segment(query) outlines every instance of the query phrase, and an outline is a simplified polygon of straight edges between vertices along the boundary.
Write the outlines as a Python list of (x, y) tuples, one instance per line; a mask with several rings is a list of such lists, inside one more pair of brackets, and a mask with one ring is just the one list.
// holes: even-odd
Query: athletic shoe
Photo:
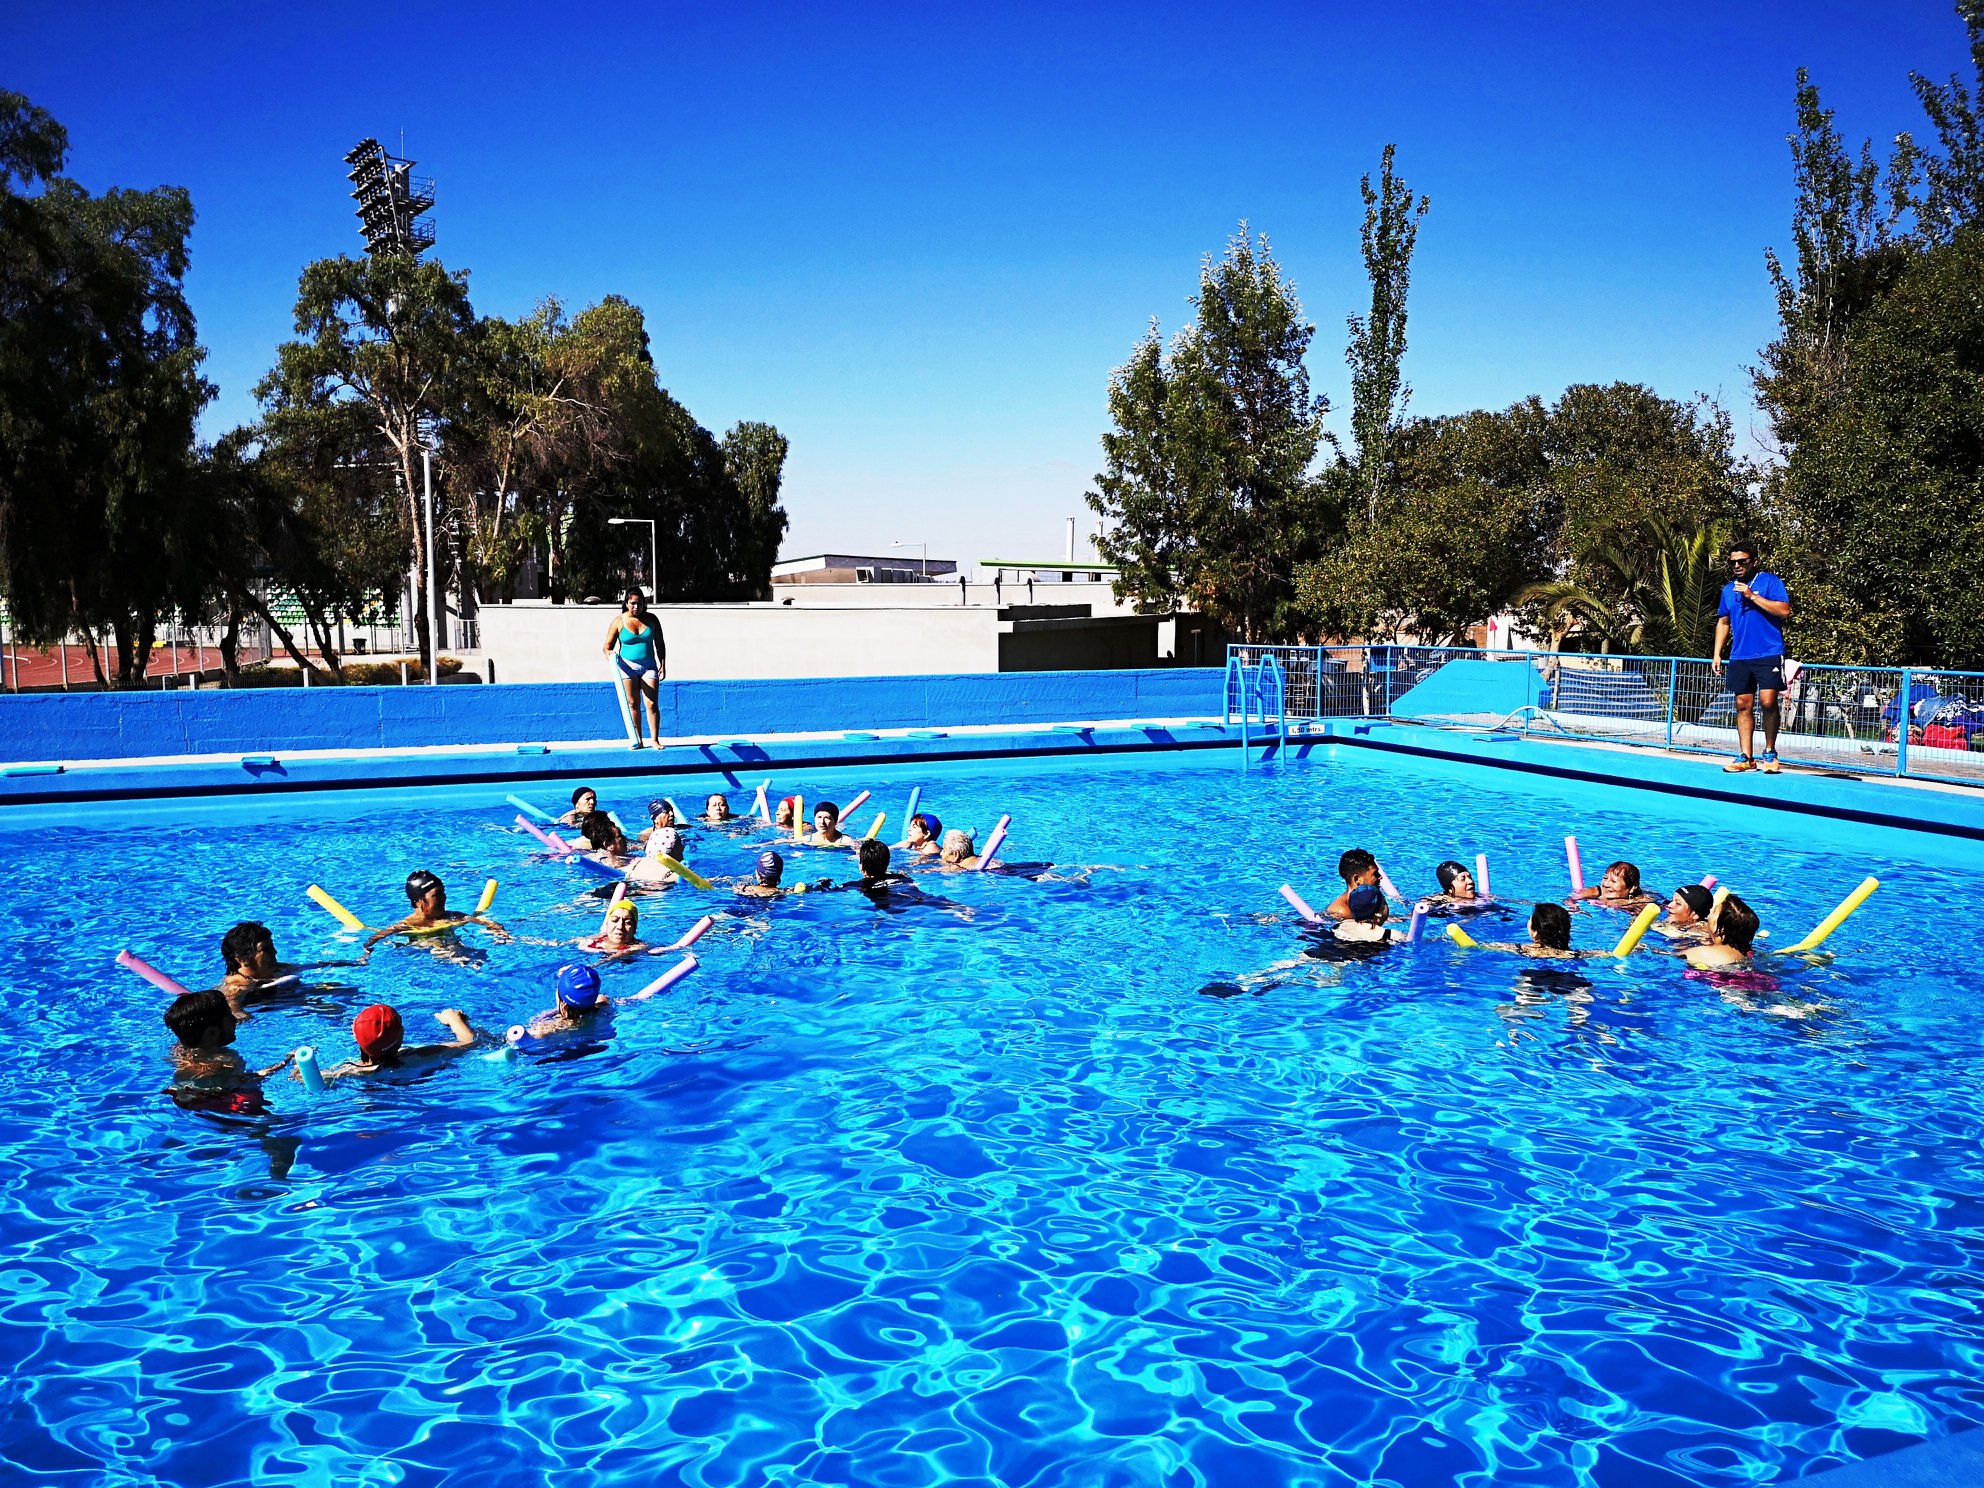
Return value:
[(1753, 771), (1757, 768), (1756, 762), (1748, 756), (1738, 756), (1735, 760), (1724, 766), (1724, 773), (1733, 773)]
[(1780, 764), (1777, 756), (1774, 751), (1766, 750), (1758, 759), (1758, 763), (1761, 773), (1780, 774)]

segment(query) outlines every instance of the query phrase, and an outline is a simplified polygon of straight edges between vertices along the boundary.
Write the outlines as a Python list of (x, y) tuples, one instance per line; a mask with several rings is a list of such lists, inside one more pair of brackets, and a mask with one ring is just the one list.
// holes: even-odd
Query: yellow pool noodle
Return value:
[(1467, 948), (1478, 948), (1479, 943), (1456, 923), (1450, 923), (1446, 926), (1445, 933), (1446, 937), (1457, 945)]
[(1661, 905), (1651, 904), (1642, 908), (1610, 954), (1616, 957), (1623, 957), (1633, 951), (1661, 913)]
[(359, 931), (366, 929), (364, 923), (338, 902), (326, 891), (316, 884), (307, 886), (306, 894), (348, 929)]
[(654, 859), (679, 877), (700, 889), (712, 889), (711, 882), (675, 859), (662, 855), (656, 855)]
[(1715, 912), (1730, 895), (1731, 891), (1726, 884), (1715, 889), (1712, 896), (1711, 915)]
[(476, 904), (474, 912), (479, 915), (487, 912), (492, 905), (498, 890), (498, 879), (490, 878), (486, 882), (481, 894)]
[(793, 828), (793, 837), (795, 842), (804, 842), (807, 835), (805, 805), (803, 796), (795, 796), (794, 801)]
[(874, 818), (865, 836), (865, 840), (873, 840), (878, 837), (887, 818), (887, 812), (881, 812)]
[(1825, 919), (1800, 941), (1786, 949), (1787, 953), (1814, 949), (1835, 931), (1878, 889), (1881, 881), (1870, 875), (1862, 881)]

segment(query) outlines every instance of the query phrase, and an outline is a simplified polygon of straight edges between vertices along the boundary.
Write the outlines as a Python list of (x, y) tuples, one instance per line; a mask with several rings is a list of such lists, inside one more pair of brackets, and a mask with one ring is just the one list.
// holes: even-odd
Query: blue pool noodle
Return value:
[(1423, 901), (1416, 904), (1402, 943), (1411, 944), (1416, 943), (1420, 940), (1428, 915), (1428, 906)]
[(543, 811), (516, 795), (512, 794), (505, 797), (507, 802), (543, 823), (555, 823), (558, 818)]
[(297, 1049), (294, 1054), (295, 1066), (305, 1090), (311, 1094), (322, 1094), (326, 1088), (319, 1064), (316, 1050), (311, 1046), (304, 1046)]

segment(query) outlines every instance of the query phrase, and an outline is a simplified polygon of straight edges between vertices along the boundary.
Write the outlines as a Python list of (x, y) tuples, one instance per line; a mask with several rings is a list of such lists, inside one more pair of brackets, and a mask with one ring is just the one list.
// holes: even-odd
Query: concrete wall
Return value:
[[(161, 756), (610, 740), (626, 738), (612, 688), (600, 683), (439, 687), (342, 688), (0, 696), (0, 762), (64, 762)], [(663, 737), (1217, 716), (1222, 706), (1222, 670), (1165, 668), (1145, 670), (683, 682), (670, 681), (659, 690)]]

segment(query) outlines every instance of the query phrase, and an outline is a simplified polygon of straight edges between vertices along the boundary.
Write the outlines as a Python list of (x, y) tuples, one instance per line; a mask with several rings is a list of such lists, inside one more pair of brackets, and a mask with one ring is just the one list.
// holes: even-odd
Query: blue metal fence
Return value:
[[(1226, 717), (1264, 718), (1264, 678), (1274, 678), (1270, 694), (1285, 728), (1303, 720), (1365, 717), (1466, 729), (1506, 731), (1733, 756), (1739, 747), (1735, 706), (1724, 675), (1699, 658), (1398, 646), (1229, 646)], [(1786, 763), (1984, 785), (1984, 673), (1901, 667), (1848, 667), (1789, 663), (1780, 705), (1778, 753)], [(1764, 748), (1760, 715), (1752, 749)]]

